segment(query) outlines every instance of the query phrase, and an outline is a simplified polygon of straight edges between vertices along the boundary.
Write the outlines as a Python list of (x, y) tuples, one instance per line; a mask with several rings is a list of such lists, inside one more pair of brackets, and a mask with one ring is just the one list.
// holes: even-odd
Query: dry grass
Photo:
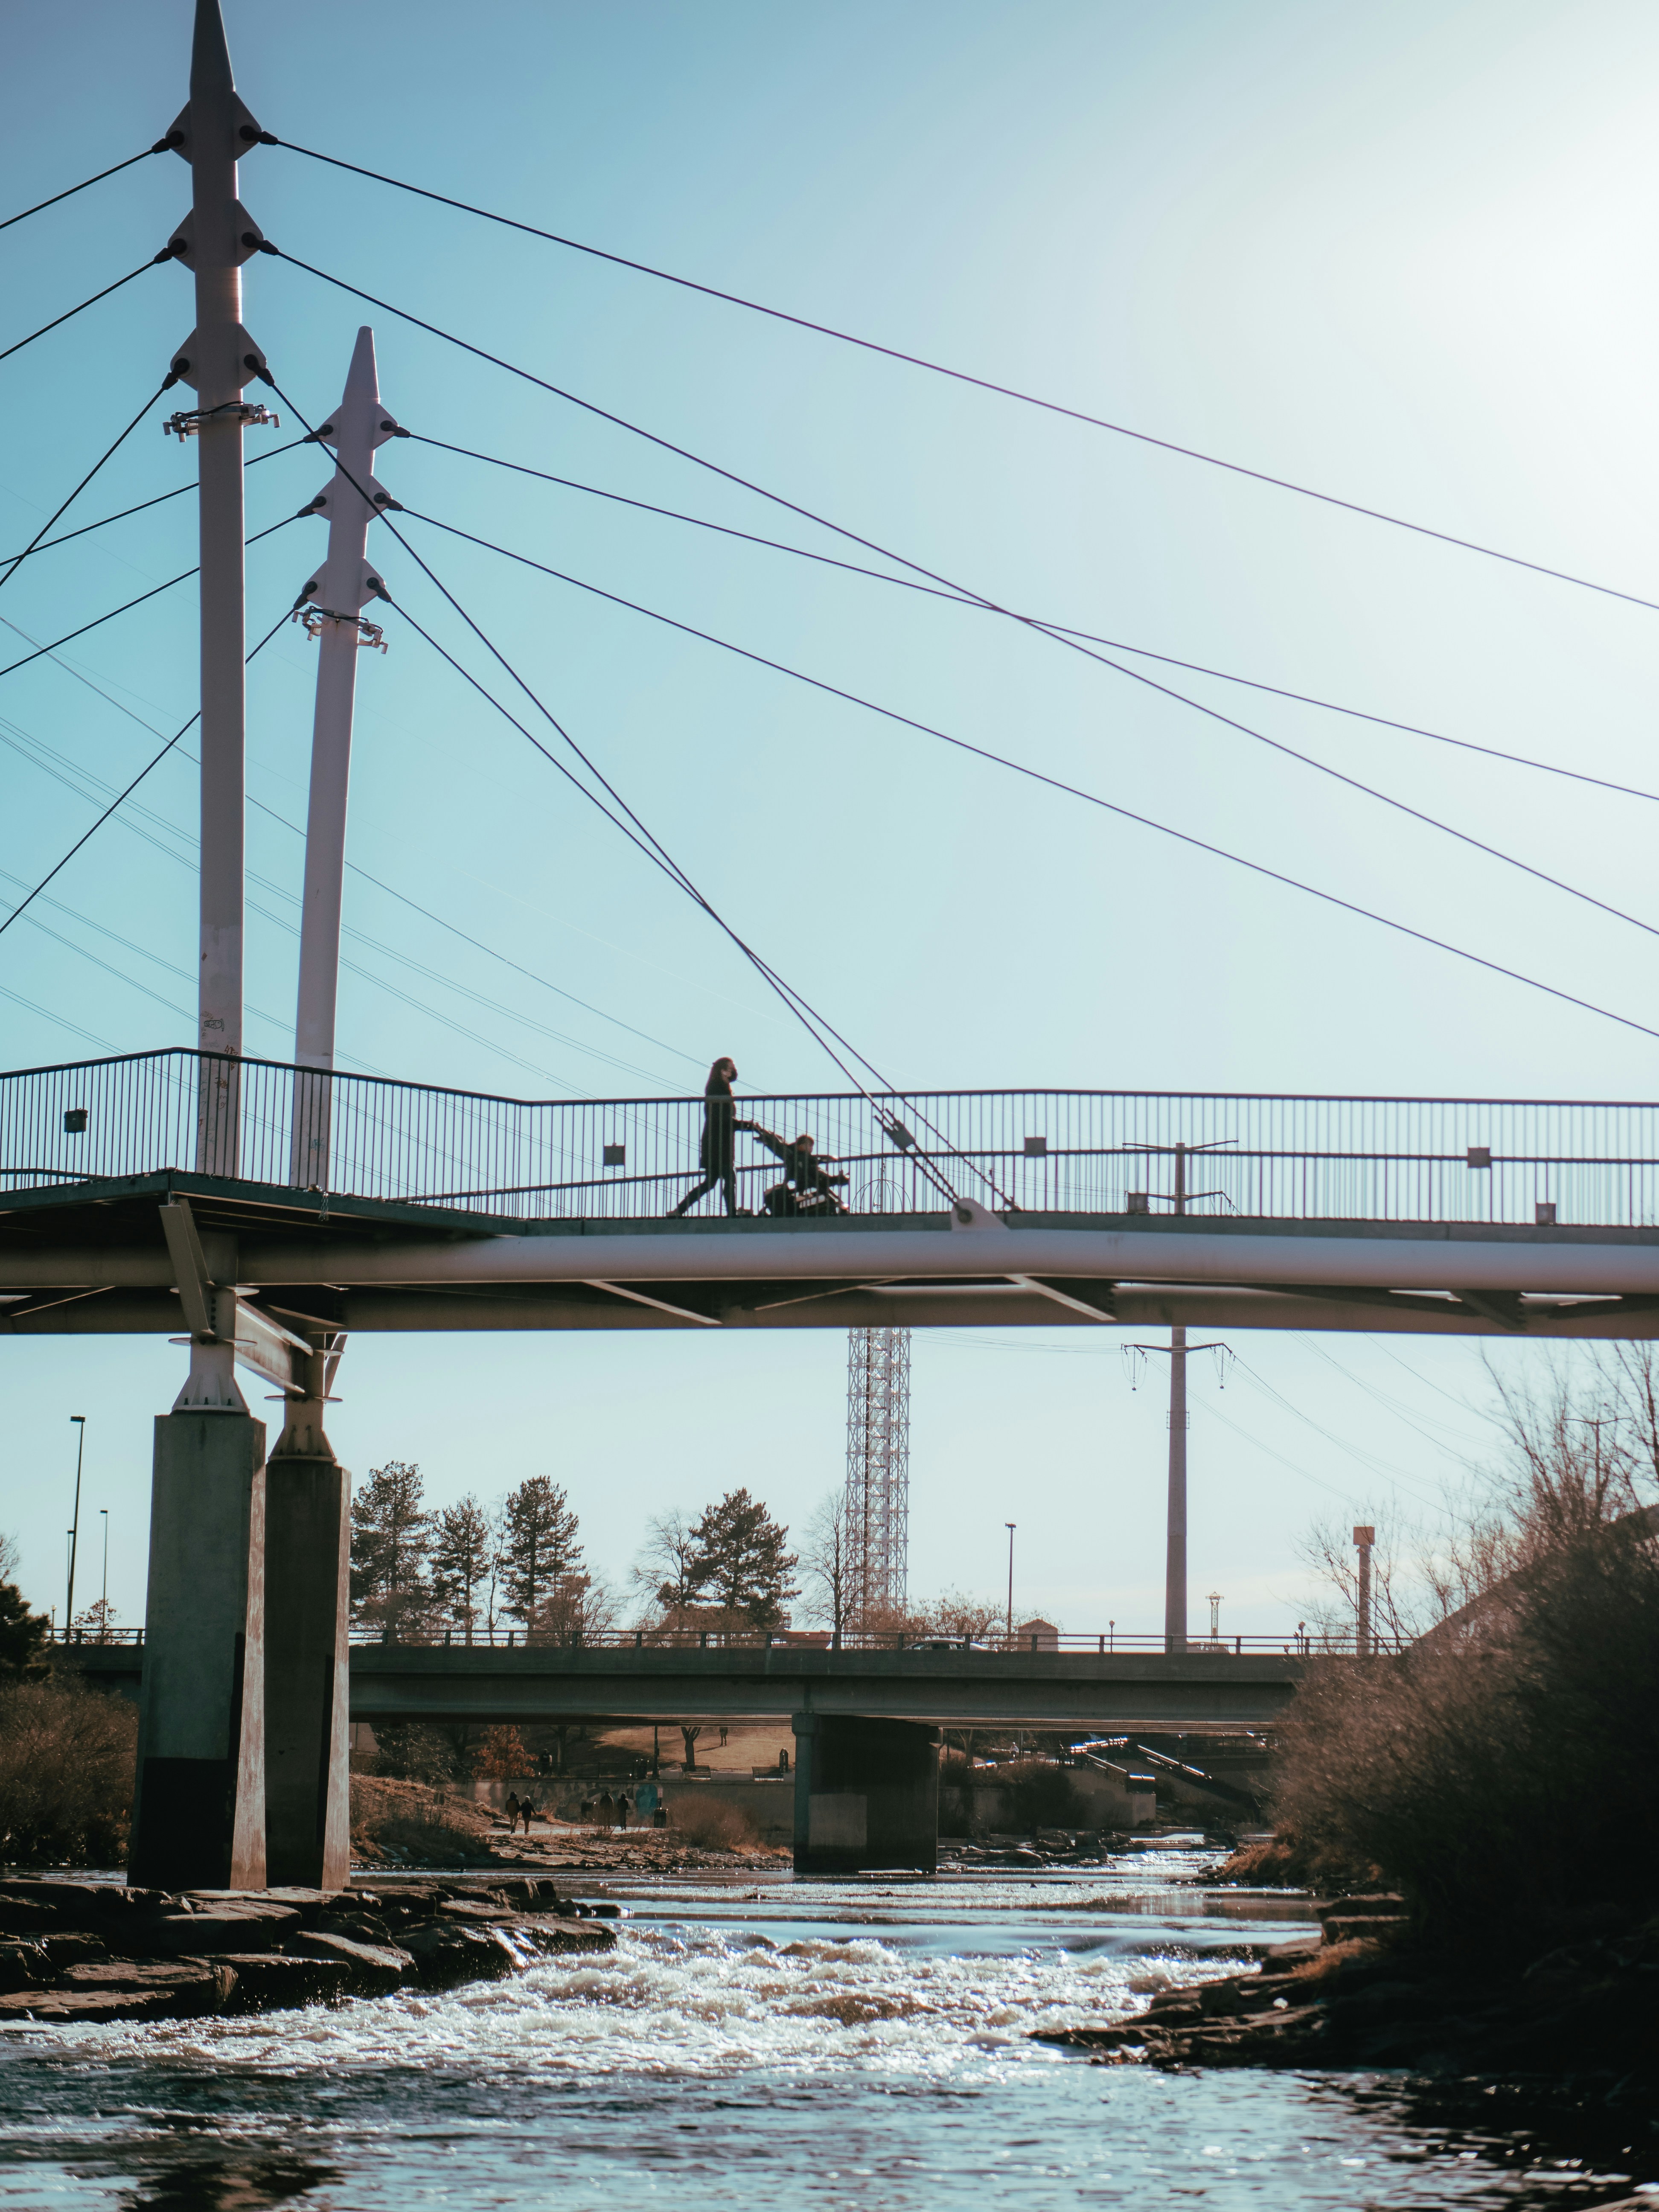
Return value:
[(351, 1778), (351, 1836), (353, 1857), (360, 1863), (447, 1867), (489, 1862), (494, 1823), (489, 1810), (471, 1802), (447, 1797), (429, 1785), (389, 1778), (354, 1775)]
[(709, 1850), (751, 1850), (759, 1846), (758, 1832), (747, 1815), (736, 1807), (714, 1799), (700, 1800), (678, 1797), (669, 1805), (670, 1830), (681, 1840)]
[(1352, 1938), (1334, 1943), (1326, 1943), (1313, 1955), (1291, 1968), (1292, 1978), (1303, 1982), (1317, 1982), (1338, 1972), (1347, 1963), (1379, 1955), (1386, 1946), (1381, 1939)]

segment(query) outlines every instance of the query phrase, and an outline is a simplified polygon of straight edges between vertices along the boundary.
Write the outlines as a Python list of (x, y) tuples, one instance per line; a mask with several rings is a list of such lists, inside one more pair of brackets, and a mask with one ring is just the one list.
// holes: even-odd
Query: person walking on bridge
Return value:
[(737, 1128), (750, 1126), (736, 1121), (732, 1087), (738, 1073), (732, 1059), (725, 1056), (714, 1062), (705, 1088), (705, 1109), (700, 1150), (702, 1179), (671, 1209), (668, 1218), (680, 1217), (718, 1185), (721, 1188), (727, 1215), (748, 1212), (738, 1206), (735, 1176), (734, 1142)]

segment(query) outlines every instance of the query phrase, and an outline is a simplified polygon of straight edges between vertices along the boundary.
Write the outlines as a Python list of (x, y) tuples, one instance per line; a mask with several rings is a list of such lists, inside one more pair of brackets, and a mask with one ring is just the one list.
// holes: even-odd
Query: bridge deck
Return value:
[[(0, 1077), (0, 1328), (13, 1334), (179, 1332), (182, 1313), (159, 1207), (184, 1196), (215, 1250), (211, 1282), (237, 1286), (252, 1365), (287, 1384), (283, 1332), (489, 1329), (1158, 1324), (1619, 1337), (1659, 1334), (1659, 1105), (1575, 1103), (1277, 1098), (1047, 1091), (744, 1100), (735, 1139), (738, 1180), (757, 1215), (663, 1217), (696, 1173), (702, 1100), (525, 1103), (175, 1051)], [(814, 1132), (848, 1211), (796, 1212), (767, 1130)], [(1211, 1146), (1188, 1212), (1162, 1212), (1175, 1146)], [(319, 1132), (331, 1188), (297, 1188), (289, 1164), (296, 1128)], [(240, 1170), (211, 1176), (178, 1164), (206, 1158)]]
[[(1287, 1655), (1019, 1653), (822, 1650), (779, 1645), (769, 1650), (579, 1650), (538, 1644), (513, 1650), (398, 1646), (353, 1647), (350, 1656), (351, 1719), (527, 1723), (591, 1717), (671, 1723), (684, 1718), (785, 1720), (802, 1712), (912, 1720), (950, 1726), (1204, 1730), (1256, 1729), (1272, 1723), (1295, 1688), (1303, 1662)], [(143, 1651), (132, 1646), (55, 1646), (52, 1662), (136, 1696), (142, 1676)]]

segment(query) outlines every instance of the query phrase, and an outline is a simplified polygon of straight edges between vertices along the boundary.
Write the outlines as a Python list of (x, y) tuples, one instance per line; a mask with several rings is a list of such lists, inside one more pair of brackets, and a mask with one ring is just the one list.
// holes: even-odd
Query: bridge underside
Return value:
[(588, 1329), (1170, 1325), (1577, 1338), (1659, 1336), (1659, 1229), (1029, 1213), (872, 1217), (828, 1219), (533, 1222), (167, 1171), (151, 1176), (0, 1194), (0, 1330), (11, 1334), (179, 1334), (184, 1314), (161, 1208), (182, 1198), (222, 1260), (214, 1278), (236, 1285), (243, 1315), (270, 1322), (270, 1340), (244, 1358), (288, 1387), (283, 1333)]
[[(831, 1652), (779, 1645), (769, 1652), (646, 1649), (578, 1650), (538, 1645), (512, 1650), (373, 1645), (353, 1648), (349, 1665), (349, 1714), (352, 1720), (527, 1724), (589, 1718), (646, 1723), (687, 1719), (787, 1721), (807, 1714), (964, 1727), (1217, 1732), (1271, 1725), (1293, 1692), (1302, 1668), (1294, 1656), (1044, 1653)], [(104, 1686), (137, 1694), (145, 1654), (130, 1646), (58, 1646), (53, 1663), (79, 1668)]]

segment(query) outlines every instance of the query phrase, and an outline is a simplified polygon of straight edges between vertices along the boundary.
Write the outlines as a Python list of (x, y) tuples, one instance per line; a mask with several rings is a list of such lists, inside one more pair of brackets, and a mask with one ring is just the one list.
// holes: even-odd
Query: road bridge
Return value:
[[(939, 1728), (1001, 1727), (1121, 1732), (1132, 1728), (1214, 1732), (1269, 1726), (1292, 1693), (1304, 1662), (1290, 1654), (1013, 1652), (865, 1650), (836, 1651), (785, 1644), (734, 1650), (662, 1647), (591, 1649), (533, 1644), (510, 1648), (387, 1644), (356, 1645), (350, 1650), (349, 1712), (352, 1721), (532, 1724), (599, 1717), (646, 1723), (687, 1719), (787, 1721), (805, 1714), (921, 1723)], [(53, 1646), (53, 1664), (131, 1697), (140, 1694), (145, 1653), (141, 1646), (88, 1644)]]
[[(868, 1649), (836, 1651), (782, 1644), (763, 1649), (580, 1648), (533, 1643), (518, 1647), (372, 1644), (350, 1649), (349, 1717), (374, 1724), (413, 1723), (532, 1723), (599, 1718), (634, 1723), (759, 1719), (788, 1723), (794, 1735), (794, 1862), (800, 1871), (851, 1871), (875, 1864), (933, 1869), (938, 1855), (938, 1743), (944, 1727), (1230, 1732), (1269, 1726), (1292, 1694), (1305, 1662), (1287, 1654), (1147, 1654)], [(53, 1664), (130, 1696), (141, 1696), (147, 1653), (137, 1644), (56, 1645)]]

